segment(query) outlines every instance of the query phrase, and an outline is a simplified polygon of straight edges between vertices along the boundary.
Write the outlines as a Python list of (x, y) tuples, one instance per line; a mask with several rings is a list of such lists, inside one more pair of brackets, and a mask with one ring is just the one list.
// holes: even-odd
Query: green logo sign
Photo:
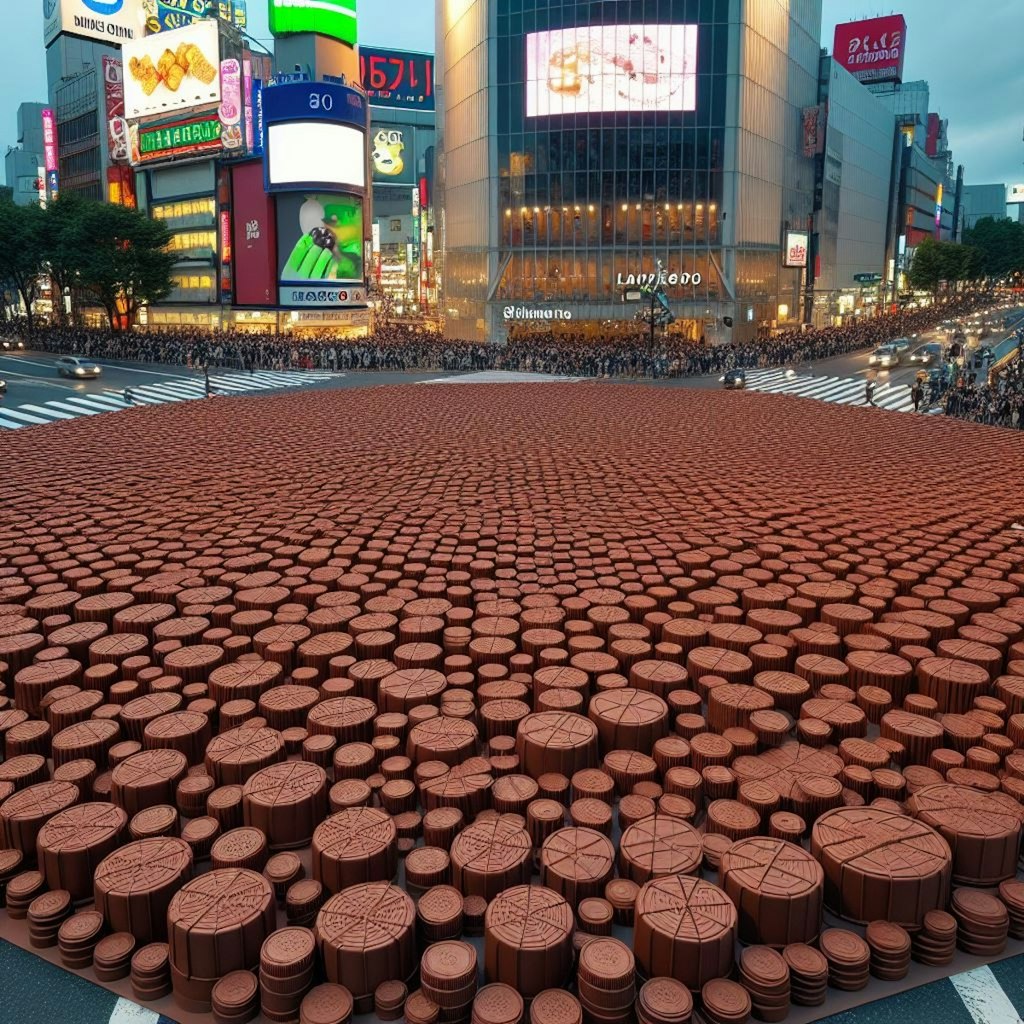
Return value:
[(356, 14), (357, 0), (270, 0), (269, 20), (272, 34), (276, 36), (294, 33), (313, 33), (332, 37), (354, 47), (357, 41), (357, 21)]
[(212, 119), (140, 132), (139, 146), (141, 155), (146, 156), (215, 143), (220, 140), (222, 127), (218, 116)]

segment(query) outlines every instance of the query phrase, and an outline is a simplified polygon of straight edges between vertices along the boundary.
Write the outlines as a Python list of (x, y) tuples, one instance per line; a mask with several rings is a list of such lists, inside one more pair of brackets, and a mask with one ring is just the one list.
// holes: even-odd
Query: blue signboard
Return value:
[(51, 170), (48, 174), (48, 188), (49, 194), (52, 199), (57, 199), (59, 192), (59, 178), (57, 170)]
[(367, 109), (365, 97), (356, 89), (331, 82), (298, 81), (263, 87), (263, 117), (267, 125), (291, 121), (323, 121), (349, 124), (365, 129), (367, 124)]
[(263, 100), (264, 83), (259, 79), (253, 81), (252, 96), (254, 126), (252, 151), (254, 156), (264, 156), (264, 140), (265, 126)]

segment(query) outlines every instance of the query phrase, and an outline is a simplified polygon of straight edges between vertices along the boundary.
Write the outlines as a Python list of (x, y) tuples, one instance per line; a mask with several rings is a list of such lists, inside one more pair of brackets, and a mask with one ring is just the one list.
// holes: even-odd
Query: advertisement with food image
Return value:
[(277, 196), (277, 232), (280, 284), (285, 285), (347, 283), (362, 286), (364, 278), (363, 243), (363, 199), (352, 195), (321, 193), (292, 193)]
[(220, 66), (220, 42), (218, 21), (199, 21), (174, 31), (160, 33), (124, 46), (125, 113), (130, 120), (202, 105), (219, 103), (221, 99)]
[(669, 25), (589, 25), (527, 34), (526, 39), (526, 117), (612, 112), (683, 112), (696, 110), (698, 26), (693, 24)]
[(220, 72), (221, 84), (221, 99), (219, 114), (222, 127), (222, 143), (225, 150), (237, 150), (243, 146), (242, 107), (242, 66), (240, 61), (231, 57), (221, 62)]

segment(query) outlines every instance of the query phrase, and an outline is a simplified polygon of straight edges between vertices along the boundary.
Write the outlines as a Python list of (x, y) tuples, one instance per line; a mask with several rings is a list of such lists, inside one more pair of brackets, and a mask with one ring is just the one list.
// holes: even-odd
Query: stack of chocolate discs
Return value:
[(469, 1019), (474, 998), (477, 993), (477, 953), (475, 947), (468, 943), (456, 940), (447, 940), (431, 944), (421, 957), (420, 970), (421, 993), (440, 1008), (438, 1019), (441, 1024), (458, 1024)]
[(995, 896), (976, 890), (959, 888), (954, 891), (950, 906), (957, 923), (957, 946), (966, 953), (977, 956), (991, 956), (1002, 952), (1006, 947), (1009, 928), (1009, 916), (1006, 906)]
[(786, 1016), (790, 1007), (791, 993), (790, 970), (781, 954), (768, 946), (760, 945), (745, 948), (741, 953), (739, 967), (739, 982), (749, 993), (754, 1015), (760, 1020), (768, 1022), (782, 1021)]
[(592, 897), (581, 900), (577, 908), (577, 920), (579, 930), (587, 934), (605, 936), (611, 934), (614, 911), (612, 906), (607, 900), (597, 897)]
[(58, 931), (63, 921), (72, 914), (73, 908), (70, 892), (62, 888), (45, 892), (37, 896), (28, 907), (27, 914), (29, 926), (29, 943), (36, 948), (48, 948), (57, 944)]
[(450, 885), (435, 885), (422, 895), (417, 904), (417, 933), (422, 945), (426, 946), (434, 942), (459, 938), (463, 930), (463, 898), (460, 892)]
[(747, 991), (742, 985), (727, 979), (712, 979), (704, 984), (701, 991), (701, 1008), (700, 1015), (707, 1024), (744, 1024), (749, 1018), (752, 1007), (751, 999)]
[(314, 879), (305, 878), (291, 884), (287, 890), (285, 900), (286, 917), (290, 925), (309, 927), (315, 923), (316, 917), (325, 900), (326, 896), (322, 883)]
[(524, 1000), (517, 990), (511, 986), (503, 983), (494, 983), (486, 985), (478, 991), (474, 999), (471, 1016), (471, 1024), (522, 1024), (524, 1013)]
[(920, 963), (932, 966), (946, 966), (954, 959), (957, 942), (957, 920), (950, 914), (941, 910), (931, 910), (924, 915), (921, 928), (912, 938), (912, 959)]
[(646, 981), (639, 991), (636, 1004), (637, 1024), (689, 1024), (693, 1009), (693, 1002), (691, 993), (683, 984), (674, 978), (658, 977)]
[(475, 895), (470, 895), (463, 898), (463, 930), (466, 936), (483, 936), (484, 930), (485, 916), (488, 904), (485, 898)]
[(790, 971), (791, 1000), (794, 1005), (803, 1006), (820, 1006), (825, 1002), (828, 984), (829, 965), (824, 955), (819, 951), (804, 943), (796, 943), (785, 946), (782, 955)]
[(15, 875), (8, 881), (6, 889), (6, 907), (8, 915), (12, 920), (22, 920), (26, 918), (29, 906), (35, 898), (46, 890), (46, 884), (43, 876), (38, 870), (25, 870)]
[(290, 851), (275, 853), (268, 860), (263, 870), (263, 874), (273, 886), (276, 900), (281, 904), (285, 901), (290, 886), (303, 878), (305, 873), (303, 865), (297, 854)]
[(999, 887), (999, 896), (1007, 908), (1009, 916), (1009, 934), (1011, 938), (1018, 939), (1024, 938), (1024, 882), (1016, 880), (1009, 880), (1001, 883)]
[(578, 999), (569, 992), (558, 988), (549, 988), (538, 993), (531, 1002), (529, 1012), (529, 1024), (583, 1024), (583, 1009)]
[(400, 1019), (404, 1013), (404, 1007), (408, 993), (407, 985), (402, 981), (393, 980), (382, 982), (376, 989), (374, 995), (374, 1007), (377, 1018), (383, 1021), (392, 1021)]
[(867, 924), (865, 938), (870, 950), (870, 974), (879, 979), (893, 981), (906, 977), (910, 967), (912, 945), (910, 936), (902, 926), (886, 921), (879, 920)]
[(263, 1015), (270, 1021), (291, 1022), (296, 1019), (303, 998), (312, 986), (315, 964), (316, 942), (313, 932), (307, 928), (290, 926), (271, 933), (261, 946), (259, 967), (260, 1001)]
[(629, 879), (617, 878), (609, 881), (605, 886), (604, 897), (613, 907), (615, 923), (629, 927), (633, 926), (635, 904), (639, 891), (639, 884)]
[(7, 883), (21, 870), (24, 854), (21, 850), (9, 849), (2, 849), (0, 853), (0, 907), (5, 903)]
[(603, 1024), (625, 1024), (631, 1017), (636, 996), (636, 975), (634, 954), (624, 943), (612, 937), (596, 937), (585, 943), (579, 954), (578, 971), (578, 995), (586, 1016), (598, 1020)]
[(128, 976), (130, 971), (130, 966), (136, 943), (135, 937), (129, 932), (116, 932), (101, 938), (94, 949), (93, 960), (93, 968), (98, 981), (109, 982), (119, 980)]
[(316, 986), (308, 991), (301, 1002), (298, 1016), (299, 1024), (349, 1024), (352, 1017), (354, 1001), (350, 991), (342, 985), (328, 982)]
[(440, 1013), (440, 1007), (421, 989), (410, 994), (406, 1000), (404, 1013), (407, 1024), (438, 1024)]
[(171, 982), (168, 946), (163, 942), (152, 942), (135, 951), (130, 963), (130, 980), (134, 997), (142, 1001), (153, 1001), (170, 994), (172, 986)]
[(84, 910), (64, 920), (58, 931), (57, 940), (62, 965), (66, 968), (74, 970), (83, 970), (91, 966), (93, 961), (93, 952), (103, 932), (105, 923), (102, 913), (96, 910)]
[(870, 965), (870, 950), (866, 942), (858, 935), (845, 929), (831, 928), (822, 932), (819, 941), (819, 947), (828, 962), (828, 980), (831, 987), (846, 991), (858, 991), (868, 984)]
[(211, 994), (212, 1011), (215, 1024), (245, 1024), (257, 1016), (260, 1006), (260, 987), (256, 976), (253, 972), (245, 970), (235, 970), (223, 976), (214, 984)]

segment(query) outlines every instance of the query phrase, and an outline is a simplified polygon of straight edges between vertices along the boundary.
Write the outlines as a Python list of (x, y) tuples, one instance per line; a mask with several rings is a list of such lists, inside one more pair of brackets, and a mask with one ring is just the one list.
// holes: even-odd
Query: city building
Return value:
[(827, 111), (815, 221), (815, 323), (838, 323), (848, 316), (868, 315), (881, 306), (889, 264), (895, 253), (900, 142), (894, 114), (837, 60), (823, 54), (821, 62), (821, 99)]
[(513, 324), (605, 329), (608, 321), (631, 324), (638, 307), (623, 300), (637, 280), (663, 266), (666, 293), (677, 321), (672, 330), (711, 341), (748, 338), (771, 327), (792, 328), (803, 321), (815, 167), (801, 147), (802, 110), (818, 103), (820, 0), (709, 0), (698, 5), (682, 0), (610, 0), (606, 2), (523, 0), (513, 5), (492, 0), (437, 0), (439, 261), (434, 257), (448, 335), (472, 339), (502, 339)]
[(996, 184), (966, 185), (963, 190), (963, 229), (968, 230), (983, 218), (1003, 219), (1007, 218), (1007, 192), (1005, 183)]
[(9, 148), (5, 156), (5, 181), (12, 191), (13, 201), (19, 205), (38, 204), (45, 193), (45, 176), (43, 134), (43, 113), (46, 103), (21, 103), (17, 112), (17, 145)]

